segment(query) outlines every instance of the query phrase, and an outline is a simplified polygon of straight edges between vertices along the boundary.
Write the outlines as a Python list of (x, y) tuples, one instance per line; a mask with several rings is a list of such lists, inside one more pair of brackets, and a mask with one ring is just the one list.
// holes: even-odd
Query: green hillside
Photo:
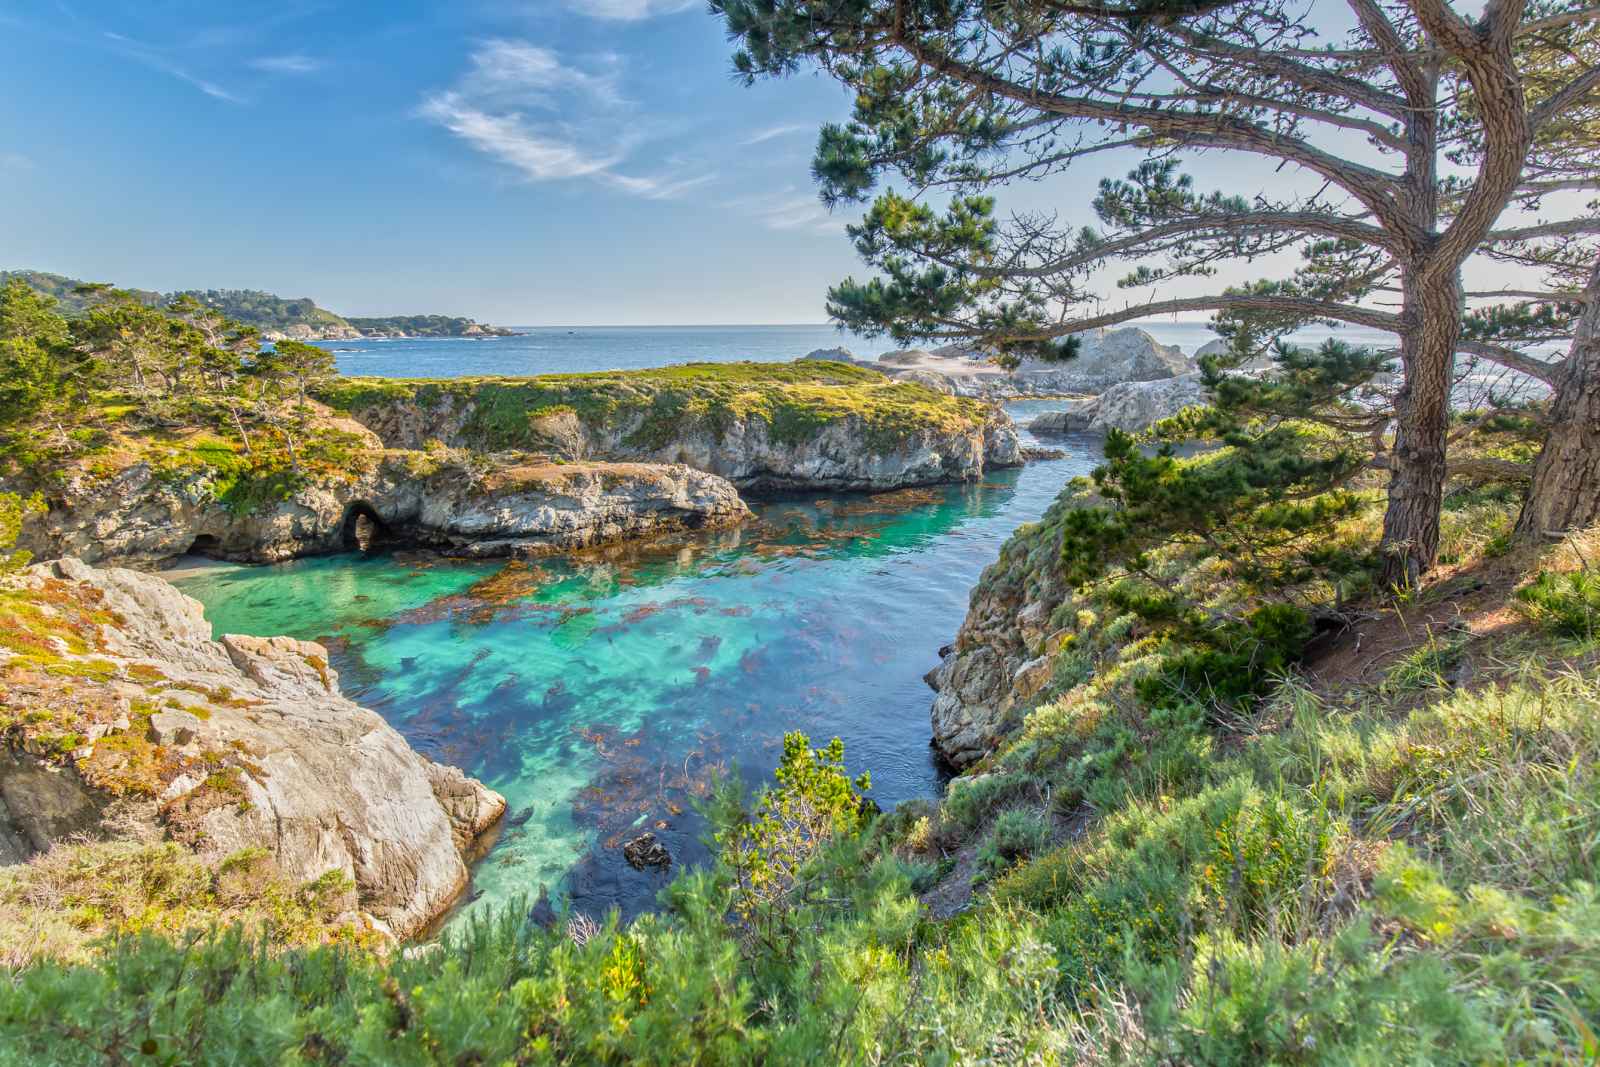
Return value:
[[(515, 331), (482, 324), (470, 318), (439, 315), (412, 315), (358, 318), (347, 318), (318, 305), (311, 297), (286, 298), (264, 291), (248, 289), (191, 289), (167, 293), (137, 289), (123, 289), (144, 305), (159, 306), (181, 296), (190, 296), (222, 312), (228, 318), (268, 333), (289, 331), (304, 328), (325, 334), (384, 336), (398, 335), (421, 337), (508, 336)], [(90, 282), (54, 273), (25, 269), (0, 271), (0, 284), (13, 277), (21, 278), (35, 290), (56, 300), (62, 312), (71, 318), (83, 314), (98, 293), (114, 287), (110, 283)]]

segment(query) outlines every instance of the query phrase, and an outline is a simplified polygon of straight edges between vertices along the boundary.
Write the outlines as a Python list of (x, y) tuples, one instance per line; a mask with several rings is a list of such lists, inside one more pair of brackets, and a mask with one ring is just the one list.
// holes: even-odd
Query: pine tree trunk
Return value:
[(1515, 538), (1521, 542), (1537, 542), (1600, 523), (1600, 262), (1596, 263), (1585, 292), (1588, 303), (1579, 319), (1569, 355), (1557, 379), (1551, 407), (1551, 418), (1544, 446), (1536, 463), (1531, 489), (1517, 523)]
[(1397, 431), (1390, 461), (1391, 474), (1381, 548), (1383, 561), (1382, 588), (1410, 588), (1435, 561), (1438, 552), (1440, 515), (1446, 472), (1446, 445), (1454, 356), (1460, 333), (1463, 297), (1458, 273), (1429, 280), (1407, 271), (1402, 284), (1404, 301), (1413, 325), (1401, 338), (1401, 360), (1405, 379), (1396, 402)]

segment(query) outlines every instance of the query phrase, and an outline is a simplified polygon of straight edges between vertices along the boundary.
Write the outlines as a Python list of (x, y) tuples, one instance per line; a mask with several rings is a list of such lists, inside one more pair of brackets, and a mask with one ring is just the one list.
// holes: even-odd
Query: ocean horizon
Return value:
[[(889, 352), (938, 345), (926, 344), (899, 346), (885, 338), (866, 338), (824, 323), (784, 325), (557, 326), (511, 326), (518, 334), (499, 338), (370, 338), (321, 342), (335, 354), (339, 371), (345, 375), (438, 378), (470, 376), (506, 376), (642, 369), (686, 362), (791, 361), (819, 349), (845, 348), (859, 359), (871, 360)], [(1142, 321), (1124, 325), (1146, 331), (1159, 343), (1177, 346), (1189, 355), (1215, 336), (1204, 321)], [(1392, 345), (1392, 335), (1372, 329), (1314, 327), (1292, 335), (1300, 343), (1317, 344), (1332, 336), (1363, 345)]]

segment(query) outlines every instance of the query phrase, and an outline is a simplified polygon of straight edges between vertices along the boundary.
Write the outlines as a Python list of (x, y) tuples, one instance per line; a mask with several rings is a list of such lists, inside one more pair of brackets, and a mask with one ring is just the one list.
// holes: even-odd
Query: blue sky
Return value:
[[(822, 322), (825, 287), (860, 268), (842, 228), (859, 209), (830, 216), (818, 203), (807, 170), (818, 125), (848, 116), (849, 97), (835, 82), (810, 74), (746, 88), (734, 80), (724, 30), (700, 0), (461, 0), (455, 3), (199, 2), (192, 0), (0, 0), (0, 267), (30, 267), (146, 288), (240, 287), (311, 297), (343, 314), (447, 313), (518, 325)], [(1105, 153), (1058, 178), (1001, 191), (1002, 209), (1056, 210), (1067, 223), (1093, 222), (1088, 205), (1099, 177), (1124, 173), (1136, 160), (1130, 153)], [(1219, 154), (1189, 161), (1201, 187), (1315, 189), (1315, 180)], [(1185, 295), (1247, 278), (1280, 275), (1296, 261), (1288, 254), (1166, 289), (1162, 295)], [(1110, 306), (1151, 296), (1113, 288), (1100, 286)]]
[(823, 289), (856, 266), (841, 226), (817, 205), (806, 168), (817, 125), (846, 114), (848, 99), (836, 84), (809, 76), (747, 89), (733, 81), (724, 32), (700, 3), (641, 0), (354, 4), (0, 3), (0, 262), (158, 289), (216, 285), (307, 295), (348, 314), (444, 311), (520, 323), (821, 322)]

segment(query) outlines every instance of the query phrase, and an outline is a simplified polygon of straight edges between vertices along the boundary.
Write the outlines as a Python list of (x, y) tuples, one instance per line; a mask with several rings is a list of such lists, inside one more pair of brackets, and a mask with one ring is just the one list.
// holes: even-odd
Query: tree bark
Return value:
[(1396, 432), (1382, 542), (1384, 557), (1381, 581), (1384, 588), (1410, 588), (1436, 560), (1446, 468), (1446, 453), (1450, 390), (1462, 315), (1462, 289), (1458, 273), (1453, 272), (1446, 278), (1420, 278), (1408, 269), (1402, 282), (1406, 306), (1414, 319), (1402, 335), (1400, 355), (1405, 379), (1396, 401)]
[(1520, 542), (1537, 542), (1600, 523), (1600, 298), (1600, 261), (1596, 261), (1585, 291), (1587, 302), (1576, 326), (1570, 353), (1556, 379), (1550, 425), (1543, 448), (1535, 464), (1533, 482), (1513, 535)]

